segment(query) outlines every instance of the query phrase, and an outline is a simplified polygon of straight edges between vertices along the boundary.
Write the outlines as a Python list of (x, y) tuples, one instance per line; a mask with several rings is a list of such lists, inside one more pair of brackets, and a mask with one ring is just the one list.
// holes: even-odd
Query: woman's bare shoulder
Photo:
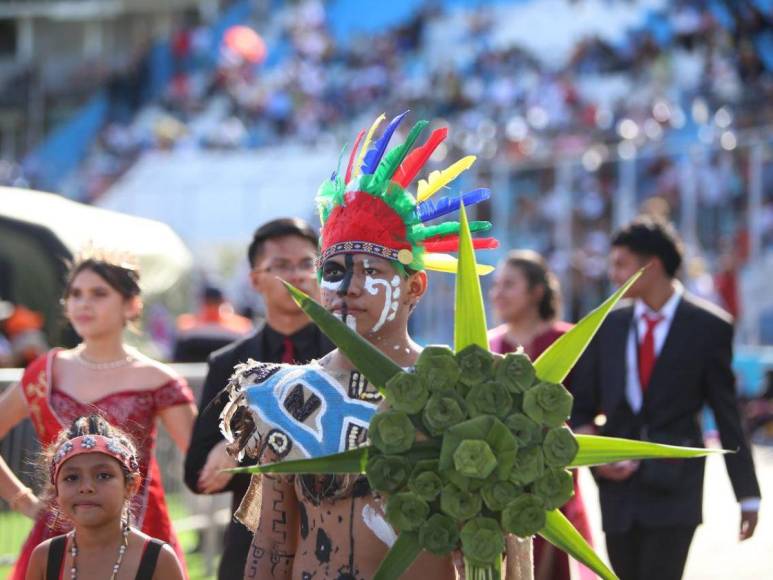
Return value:
[(134, 360), (130, 368), (134, 373), (140, 373), (144, 380), (140, 382), (158, 386), (161, 386), (174, 380), (179, 380), (180, 376), (173, 368), (146, 355), (135, 349), (128, 349)]

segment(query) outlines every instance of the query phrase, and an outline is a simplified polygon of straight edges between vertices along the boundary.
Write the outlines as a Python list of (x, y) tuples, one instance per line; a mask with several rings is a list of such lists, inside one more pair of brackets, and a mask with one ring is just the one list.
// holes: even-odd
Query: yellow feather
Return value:
[[(458, 267), (458, 260), (454, 257), (448, 254), (436, 253), (428, 253), (423, 256), (423, 261), (425, 269), (430, 270), (456, 274)], [(495, 270), (494, 266), (483, 264), (477, 264), (476, 272), (480, 275), (486, 275)]]
[(440, 171), (433, 171), (429, 176), (428, 180), (420, 180), (417, 189), (417, 200), (421, 202), (429, 198), (433, 195), (440, 189), (455, 179), (460, 174), (472, 166), (476, 159), (475, 155), (469, 155), (459, 160), (444, 170)]
[(358, 177), (364, 157), (371, 143), (373, 135), (381, 123), (381, 122), (385, 120), (385, 114), (382, 113), (373, 123), (368, 131), (364, 142), (361, 147), (358, 157), (352, 171), (352, 175), (351, 179), (352, 181)]

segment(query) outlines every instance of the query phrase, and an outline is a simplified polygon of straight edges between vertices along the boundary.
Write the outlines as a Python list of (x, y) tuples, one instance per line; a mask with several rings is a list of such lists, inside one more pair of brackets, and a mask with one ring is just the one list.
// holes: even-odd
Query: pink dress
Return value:
[[(184, 556), (172, 526), (166, 505), (160, 471), (154, 452), (156, 441), (156, 421), (160, 413), (171, 406), (193, 404), (193, 395), (183, 378), (172, 379), (153, 389), (137, 391), (127, 390), (109, 394), (89, 404), (85, 404), (58, 390), (51, 380), (53, 363), (60, 349), (53, 349), (30, 364), (26, 369), (21, 382), (32, 422), (42, 446), (51, 444), (62, 429), (67, 428), (73, 420), (80, 416), (97, 413), (132, 436), (138, 449), (142, 484), (131, 505), (132, 525), (153, 537), (172, 545), (185, 570)], [(11, 576), (12, 580), (24, 580), (31, 553), (37, 545), (50, 538), (68, 532), (70, 527), (50, 511), (42, 511), (22, 549)]]
[[(574, 469), (575, 495), (560, 510), (587, 541), (592, 544), (592, 537), (589, 523), (577, 478), (577, 471)], [(524, 351), (533, 361), (557, 339), (573, 327), (570, 323), (563, 322), (554, 322), (549, 329), (534, 338), (531, 344), (524, 346)], [(564, 551), (553, 549), (552, 574), (547, 577), (551, 580), (571, 580), (569, 557)], [(490, 347), (493, 352), (503, 354), (517, 350), (517, 346), (509, 343), (506, 338), (506, 325), (502, 325), (490, 331), (488, 335)], [(535, 577), (539, 576), (539, 570), (545, 549), (549, 545), (541, 536), (535, 536), (533, 545), (534, 549)], [(595, 578), (595, 575), (583, 566), (579, 566), (581, 578)], [(571, 385), (567, 379), (565, 385), (571, 392)]]

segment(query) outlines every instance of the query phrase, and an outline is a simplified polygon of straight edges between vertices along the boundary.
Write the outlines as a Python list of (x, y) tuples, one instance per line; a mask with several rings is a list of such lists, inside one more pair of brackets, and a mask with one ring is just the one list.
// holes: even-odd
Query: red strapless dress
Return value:
[[(173, 547), (185, 570), (184, 556), (172, 526), (165, 499), (159, 467), (154, 454), (156, 439), (156, 421), (161, 411), (173, 406), (194, 403), (194, 397), (183, 378), (173, 379), (153, 389), (139, 391), (127, 390), (110, 394), (88, 404), (76, 400), (67, 394), (58, 390), (51, 380), (53, 362), (60, 349), (53, 349), (30, 364), (26, 369), (21, 382), (24, 395), (27, 401), (31, 420), (42, 445), (47, 446), (54, 441), (62, 429), (68, 427), (76, 417), (97, 413), (133, 437), (138, 449), (143, 484), (131, 504), (132, 525), (153, 537), (168, 543)], [(51, 511), (42, 511), (24, 545), (11, 575), (12, 580), (24, 580), (33, 548), (47, 539), (68, 532), (71, 526), (54, 516)]]
[[(570, 580), (571, 576), (569, 556), (546, 542), (541, 536), (535, 536), (533, 542), (534, 550), (535, 578), (539, 576), (541, 567), (546, 565), (549, 570), (546, 577), (552, 580)], [(567, 518), (587, 541), (592, 545), (592, 535), (577, 477), (577, 470), (572, 470), (575, 483), (575, 495), (560, 509)], [(557, 339), (573, 327), (570, 323), (563, 322), (554, 322), (548, 330), (534, 338), (531, 344), (524, 347), (524, 351), (533, 361)], [(516, 346), (510, 344), (506, 339), (506, 327), (503, 325), (490, 331), (488, 336), (491, 351), (502, 354), (516, 350)], [(589, 569), (575, 562), (577, 566), (577, 574), (582, 580), (591, 579), (596, 577)], [(563, 383), (571, 391), (571, 381), (567, 380)], [(547, 549), (552, 550), (550, 556), (544, 555)], [(542, 571), (543, 577), (547, 571)]]

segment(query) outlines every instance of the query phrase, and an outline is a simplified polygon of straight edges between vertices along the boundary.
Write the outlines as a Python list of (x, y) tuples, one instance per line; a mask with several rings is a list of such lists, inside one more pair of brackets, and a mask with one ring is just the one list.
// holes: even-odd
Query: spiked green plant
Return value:
[(670, 446), (631, 440), (574, 434), (564, 424), (569, 417), (573, 399), (561, 384), (614, 305), (638, 277), (639, 273), (552, 345), (533, 363), (522, 353), (505, 357), (489, 353), (482, 296), (468, 223), (462, 207), (459, 270), (457, 277), (454, 350), (430, 346), (417, 362), (416, 371), (407, 373), (300, 290), (286, 284), (294, 299), (360, 371), (381, 392), (393, 409), (380, 411), (371, 422), (370, 445), (328, 456), (231, 470), (250, 473), (365, 473), (374, 489), (387, 495), (386, 518), (399, 529), (399, 537), (380, 565), (375, 580), (398, 579), (423, 549), (441, 555), (461, 548), (468, 578), (499, 578), (505, 534), (540, 535), (606, 579), (616, 578), (559, 509), (573, 494), (572, 478), (567, 469), (624, 460), (671, 457), (690, 458), (723, 451)]

